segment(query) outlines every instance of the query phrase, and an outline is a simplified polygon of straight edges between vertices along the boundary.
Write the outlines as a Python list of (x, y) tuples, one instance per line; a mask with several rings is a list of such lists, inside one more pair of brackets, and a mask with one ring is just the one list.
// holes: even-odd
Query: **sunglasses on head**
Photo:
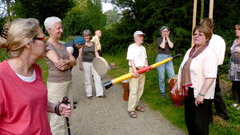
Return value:
[(46, 42), (47, 40), (47, 38), (45, 37), (36, 37), (32, 39), (39, 40)]

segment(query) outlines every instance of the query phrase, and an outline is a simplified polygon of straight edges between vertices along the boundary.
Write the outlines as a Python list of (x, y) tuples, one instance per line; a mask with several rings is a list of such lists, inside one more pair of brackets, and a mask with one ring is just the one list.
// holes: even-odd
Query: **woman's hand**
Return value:
[(138, 78), (139, 77), (139, 73), (137, 72), (133, 72), (132, 75), (134, 78)]
[(198, 95), (196, 99), (195, 100), (195, 105), (198, 106), (199, 104), (203, 104), (204, 97), (199, 95)]
[(71, 115), (71, 108), (70, 104), (66, 105), (62, 103), (61, 105), (60, 103), (59, 109), (59, 113), (62, 115), (60, 116), (70, 117)]
[(83, 70), (83, 66), (81, 65), (79, 65), (79, 68), (82, 72)]
[(59, 69), (65, 65), (65, 64), (62, 59), (59, 58), (55, 63), (54, 63), (57, 68)]
[(175, 84), (171, 91), (170, 92), (174, 95), (176, 95), (175, 91), (178, 89), (178, 83), (175, 83)]

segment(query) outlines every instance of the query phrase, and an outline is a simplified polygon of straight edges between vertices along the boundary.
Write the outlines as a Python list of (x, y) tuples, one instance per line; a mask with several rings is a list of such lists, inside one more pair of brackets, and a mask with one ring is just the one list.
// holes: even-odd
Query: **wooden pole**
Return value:
[(204, 0), (201, 0), (201, 13), (200, 20), (202, 20), (204, 16)]
[[(192, 31), (193, 33), (193, 29), (194, 29), (196, 25), (196, 21), (197, 7), (197, 0), (194, 0), (194, 4), (193, 13), (193, 18)], [(194, 44), (193, 41), (193, 35), (192, 38), (191, 46), (192, 48)]]
[(209, 18), (213, 19), (213, 12), (214, 4), (214, 0), (210, 0), (209, 13)]

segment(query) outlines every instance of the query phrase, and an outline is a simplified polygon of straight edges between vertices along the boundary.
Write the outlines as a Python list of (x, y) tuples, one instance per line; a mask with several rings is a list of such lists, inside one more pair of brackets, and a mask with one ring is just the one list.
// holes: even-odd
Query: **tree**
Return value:
[(86, 13), (90, 18), (90, 23), (92, 24), (94, 31), (96, 30), (103, 29), (106, 24), (107, 20), (107, 18), (102, 12), (102, 7), (101, 0), (87, 0), (87, 5), (85, 14)]
[(107, 19), (108, 21), (106, 22), (111, 23), (112, 23), (117, 21), (121, 19), (121, 15), (116, 11), (112, 10), (109, 10), (104, 13), (107, 17)]
[(44, 21), (47, 17), (53, 16), (56, 16), (62, 19), (64, 18), (66, 13), (71, 10), (72, 6), (73, 8), (75, 4), (73, 0), (48, 0), (43, 2), (42, 0), (15, 0), (15, 3), (13, 7), (14, 15), (15, 13), (17, 17), (29, 18), (31, 17), (35, 18), (39, 20), (42, 25)]
[(76, 10), (70, 10), (72, 11), (68, 12), (66, 16), (63, 20), (63, 26), (64, 28), (63, 37), (73, 36), (76, 35), (80, 35), (80, 37), (82, 33), (85, 29), (89, 29), (93, 31), (93, 26), (89, 23), (90, 21), (90, 17), (83, 12), (84, 11)]
[[(9, 22), (11, 21), (10, 10), (10, 6), (12, 2), (13, 4), (13, 1), (11, 0), (0, 0), (0, 4), (3, 5), (7, 4), (6, 5), (6, 7), (3, 7), (1, 8), (7, 12), (8, 19), (8, 23)], [(2, 12), (4, 12), (3, 10)]]

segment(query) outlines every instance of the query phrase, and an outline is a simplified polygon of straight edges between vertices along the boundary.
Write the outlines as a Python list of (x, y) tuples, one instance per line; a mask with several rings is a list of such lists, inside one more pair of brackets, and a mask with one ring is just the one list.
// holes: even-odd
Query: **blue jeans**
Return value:
[[(167, 71), (169, 79), (173, 76), (175, 75), (173, 64), (173, 63), (174, 62), (170, 61), (157, 67), (159, 82), (159, 87), (161, 91), (161, 93), (165, 93), (165, 81), (164, 83), (165, 75), (165, 68)], [(156, 59), (156, 63), (166, 59), (170, 57), (171, 57), (171, 55), (165, 54), (158, 54), (158, 55)]]

